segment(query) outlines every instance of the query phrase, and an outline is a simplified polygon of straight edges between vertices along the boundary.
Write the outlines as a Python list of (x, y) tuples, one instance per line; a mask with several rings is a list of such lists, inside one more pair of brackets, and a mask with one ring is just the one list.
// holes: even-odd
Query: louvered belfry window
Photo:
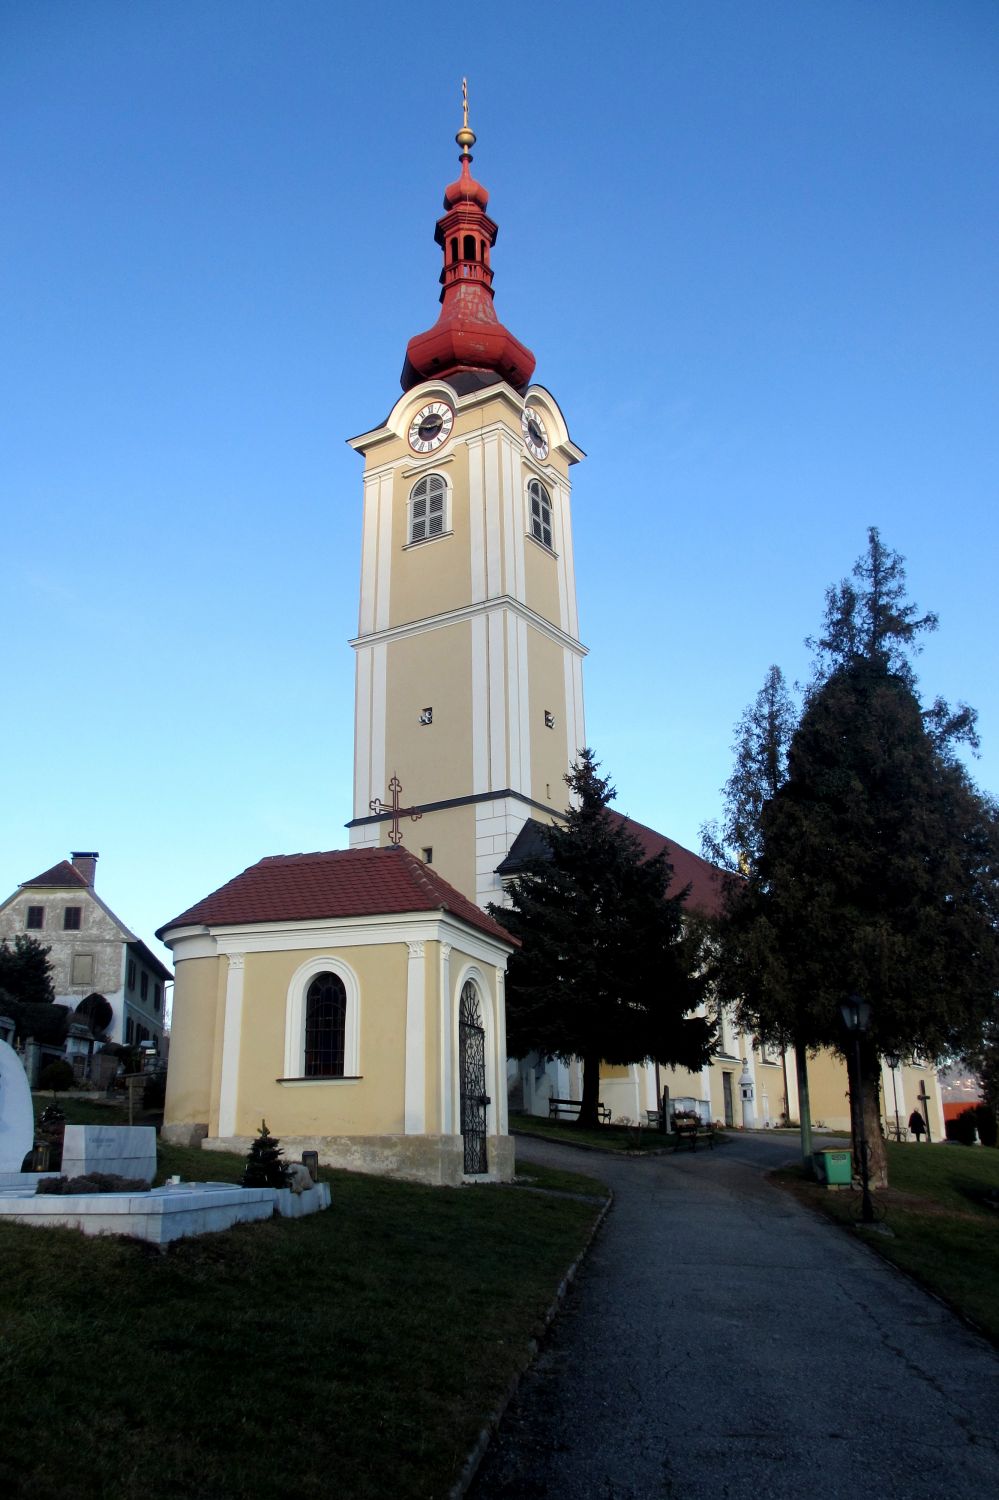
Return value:
[(543, 485), (537, 480), (531, 480), (528, 486), (531, 516), (531, 530), (533, 537), (550, 549), (552, 548), (552, 511), (550, 497)]
[(344, 1077), (346, 1006), (346, 992), (342, 980), (330, 971), (318, 975), (309, 986), (306, 1004), (304, 1077)]
[(444, 532), (446, 483), (440, 474), (429, 474), (420, 479), (413, 489), (411, 496), (411, 513), (410, 542), (416, 542), (440, 535)]

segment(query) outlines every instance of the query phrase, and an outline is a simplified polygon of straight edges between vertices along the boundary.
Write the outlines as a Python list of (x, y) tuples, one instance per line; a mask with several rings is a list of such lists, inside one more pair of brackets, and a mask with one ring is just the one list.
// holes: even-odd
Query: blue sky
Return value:
[(999, 10), (991, 0), (763, 0), (440, 8), (388, 2), (370, 10), (321, 0), (5, 0), (0, 7), (0, 481), (6, 693), (0, 886), (3, 894), (77, 847), (101, 850), (97, 890), (142, 936), (264, 854), (344, 846), (351, 807), (353, 659), (359, 569), (360, 463), (343, 440), (378, 423), (394, 402), (407, 338), (435, 320), (439, 253), (432, 237), (444, 185), (455, 176), (461, 75), (469, 75), (476, 168), (501, 229), (494, 261), (499, 316), (530, 348), (588, 458), (575, 472), (574, 511), (588, 734), (627, 812), (693, 847), (730, 770), (732, 726), (775, 660), (792, 680), (809, 672), (803, 640), (820, 623), (825, 587), (849, 571), (872, 522), (907, 559), (912, 598), (942, 618), (918, 665), (923, 689), (978, 706), (984, 747), (973, 774), (999, 792), (996, 563)]

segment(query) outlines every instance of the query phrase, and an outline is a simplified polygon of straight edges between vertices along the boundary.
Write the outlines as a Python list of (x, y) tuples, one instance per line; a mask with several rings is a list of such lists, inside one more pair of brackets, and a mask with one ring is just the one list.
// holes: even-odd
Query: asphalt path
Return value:
[(765, 1172), (796, 1155), (794, 1137), (768, 1135), (738, 1138), (726, 1147), (649, 1159), (606, 1157), (517, 1136), (518, 1165), (536, 1161), (597, 1175), (613, 1187), (616, 1199), (545, 1344), (486, 1453), (469, 1495), (480, 1500), (649, 1500), (653, 1497), (711, 1500), (837, 1500), (842, 1497), (973, 1500), (999, 1495), (999, 1356), (946, 1309), (843, 1230), (819, 1218), (765, 1180)]

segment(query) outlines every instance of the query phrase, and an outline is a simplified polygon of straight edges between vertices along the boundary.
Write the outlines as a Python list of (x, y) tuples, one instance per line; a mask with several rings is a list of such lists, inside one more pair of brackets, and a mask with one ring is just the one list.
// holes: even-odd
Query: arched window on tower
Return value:
[(412, 490), (410, 500), (410, 518), (409, 539), (410, 543), (426, 540), (441, 535), (445, 530), (447, 485), (441, 474), (429, 474), (420, 479)]
[(463, 245), (463, 259), (474, 261), (476, 258), (477, 243), (474, 235), (465, 235)]
[(346, 1018), (346, 991), (342, 980), (333, 972), (322, 972), (309, 985), (306, 1000), (304, 1077), (344, 1077)]
[(450, 243), (450, 259), (452, 263), (456, 263), (458, 259), (458, 239), (456, 236), (451, 238)]
[(535, 478), (528, 483), (528, 495), (530, 511), (530, 521), (531, 535), (549, 549), (552, 549), (552, 509), (550, 496), (544, 486)]

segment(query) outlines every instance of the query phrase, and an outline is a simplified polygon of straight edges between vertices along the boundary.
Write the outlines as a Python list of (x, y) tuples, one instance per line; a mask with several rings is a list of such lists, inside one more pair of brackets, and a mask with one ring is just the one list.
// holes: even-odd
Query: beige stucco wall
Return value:
[[(403, 1130), (407, 974), (408, 950), (404, 942), (381, 946), (307, 949), (272, 953), (247, 953), (245, 961), (242, 1038), (235, 1128), (239, 1134), (255, 1135), (263, 1116), (275, 1132), (292, 1135), (397, 1133)], [(296, 971), (307, 961), (327, 955), (342, 959), (356, 974), (360, 992), (358, 1080), (315, 1081), (289, 1084), (278, 1083), (284, 1072), (285, 1032), (288, 988)]]
[[(522, 482), (515, 513), (526, 537), (525, 552), (526, 604), (544, 618), (556, 624), (560, 623), (559, 594), (556, 557), (540, 542), (530, 534), (530, 517), (526, 492), (528, 480), (537, 476), (531, 471), (525, 470), (521, 476)], [(553, 510), (558, 502), (546, 483)]]
[[(564, 666), (565, 652), (563, 647), (536, 629), (528, 632), (529, 670), (529, 695), (531, 730), (531, 794), (534, 799), (547, 805), (564, 806), (567, 794), (563, 778), (567, 768), (574, 759), (578, 747), (568, 745), (565, 709)], [(554, 714), (554, 729), (546, 728), (544, 716), (546, 710)]]
[[(387, 656), (386, 775), (397, 774), (402, 782), (404, 802), (409, 799), (409, 789), (418, 788), (421, 804), (465, 793), (472, 785), (472, 727), (468, 706), (471, 700), (471, 631), (467, 620), (393, 642)], [(433, 709), (433, 723), (423, 726), (419, 715), (427, 706)], [(416, 849), (422, 829), (406, 839), (407, 846)]]
[[(456, 443), (439, 459), (399, 468), (394, 475), (392, 515), (392, 559), (389, 624), (395, 626), (465, 605), (471, 593), (471, 561), (469, 535), (468, 456), (466, 447)], [(444, 535), (411, 544), (409, 540), (410, 494), (422, 476), (439, 472), (449, 487), (447, 527)]]
[(219, 1050), (216, 1046), (216, 1029), (225, 987), (225, 963), (214, 957), (185, 960), (177, 964), (171, 1026), (171, 1041), (163, 1124), (208, 1124), (211, 1116), (214, 1071)]

